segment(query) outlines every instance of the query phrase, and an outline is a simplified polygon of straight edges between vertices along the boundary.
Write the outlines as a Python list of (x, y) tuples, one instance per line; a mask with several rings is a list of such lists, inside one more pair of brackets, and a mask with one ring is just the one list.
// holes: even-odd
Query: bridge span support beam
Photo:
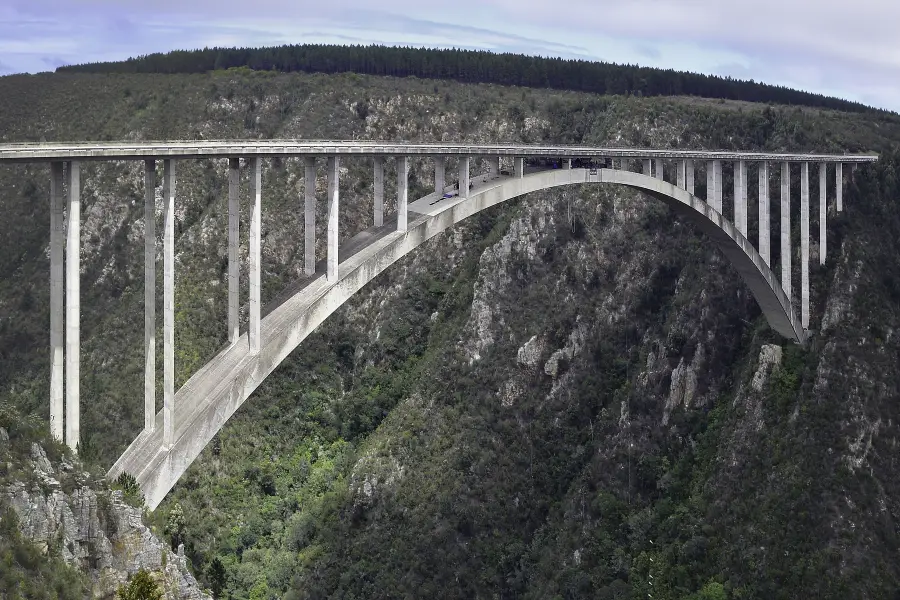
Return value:
[(329, 156), (327, 160), (327, 215), (326, 219), (327, 241), (327, 266), (326, 277), (328, 281), (334, 282), (338, 281), (339, 249), (338, 220), (339, 208), (339, 175), (340, 159), (336, 156)]
[(758, 212), (759, 216), (758, 233), (758, 239), (759, 253), (766, 266), (771, 266), (770, 261), (770, 236), (769, 227), (770, 223), (769, 210), (769, 174), (768, 163), (764, 161), (759, 163), (758, 174)]
[(74, 451), (77, 447), (80, 437), (80, 216), (81, 212), (80, 189), (80, 162), (70, 161), (68, 173), (68, 216), (66, 258), (65, 335), (65, 443)]
[(789, 300), (792, 294), (791, 286), (792, 254), (790, 232), (790, 164), (784, 161), (781, 166), (780, 229), (780, 233), (781, 241), (780, 245), (781, 279), (782, 287)]
[(408, 168), (409, 164), (408, 157), (403, 156), (397, 158), (397, 192), (398, 196), (397, 201), (397, 232), (403, 232), (407, 231), (408, 204)]
[(435, 192), (437, 192), (439, 197), (443, 195), (445, 184), (445, 160), (443, 156), (438, 156), (434, 158), (435, 166)]
[(64, 281), (64, 255), (65, 237), (64, 208), (65, 204), (64, 167), (63, 162), (51, 162), (50, 257), (50, 336), (51, 358), (50, 397), (50, 424), (52, 437), (61, 443), (64, 439)]
[(174, 442), (174, 398), (175, 394), (174, 383), (175, 379), (174, 360), (174, 292), (175, 281), (174, 244), (175, 224), (174, 211), (175, 187), (175, 165), (173, 160), (167, 158), (164, 162), (163, 189), (164, 210), (163, 241), (164, 268), (163, 281), (163, 311), (164, 323), (163, 346), (164, 353), (163, 362), (164, 377), (163, 420), (163, 447), (168, 450)]
[(248, 334), (251, 353), (258, 353), (260, 349), (261, 288), (261, 158), (253, 157), (250, 162), (251, 216), (249, 228), (248, 259), (249, 269), (249, 321)]
[(736, 227), (741, 234), (746, 237), (748, 233), (747, 182), (747, 166), (745, 160), (739, 160), (734, 165), (734, 218)]
[[(306, 276), (311, 278), (315, 273), (315, 258), (316, 236), (315, 226), (316, 202), (316, 162), (314, 157), (305, 157), (304, 162), (305, 167), (304, 188), (305, 203), (304, 208), (304, 232), (305, 236), (304, 253), (304, 271)], [(376, 216), (377, 214), (377, 199), (376, 201)]]
[(459, 163), (458, 194), (460, 198), (469, 198), (470, 173), (470, 156), (465, 156), (460, 158)]
[(154, 431), (156, 410), (155, 402), (156, 380), (156, 346), (155, 342), (156, 330), (156, 236), (155, 218), (156, 160), (150, 159), (145, 161), (145, 197), (144, 216), (145, 250), (144, 281), (145, 293), (144, 301), (145, 315), (145, 366), (144, 389), (145, 408), (144, 431)]
[(383, 225), (384, 200), (384, 158), (377, 155), (374, 159), (374, 224), (377, 228)]
[(800, 209), (801, 227), (801, 323), (805, 330), (809, 325), (809, 243), (810, 239), (809, 222), (810, 213), (809, 198), (809, 163), (804, 161), (801, 165), (801, 205)]
[(228, 174), (228, 331), (230, 344), (237, 343), (240, 333), (239, 309), (240, 305), (240, 280), (239, 249), (240, 213), (240, 158), (230, 158)]
[(837, 212), (841, 212), (843, 209), (842, 203), (843, 191), (843, 182), (842, 163), (838, 162), (835, 165), (835, 177), (836, 199), (836, 208)]
[(827, 207), (827, 197), (826, 195), (827, 181), (826, 173), (827, 169), (827, 163), (821, 162), (819, 166), (819, 260), (820, 265), (824, 265), (826, 261), (826, 250), (827, 246), (826, 233)]

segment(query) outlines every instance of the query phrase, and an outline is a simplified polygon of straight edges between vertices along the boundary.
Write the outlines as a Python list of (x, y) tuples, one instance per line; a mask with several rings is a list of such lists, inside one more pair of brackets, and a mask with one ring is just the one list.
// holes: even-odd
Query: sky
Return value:
[(157, 0), (0, 0), (0, 74), (49, 71), (60, 65), (117, 60), (149, 53), (217, 46), (262, 46), (303, 43), (378, 44), (426, 47), (453, 47), (634, 64), (750, 79), (849, 99), (900, 112), (900, 2), (893, 0), (755, 0), (746, 3), (729, 0), (541, 0), (458, 0), (439, 2), (424, 0)]

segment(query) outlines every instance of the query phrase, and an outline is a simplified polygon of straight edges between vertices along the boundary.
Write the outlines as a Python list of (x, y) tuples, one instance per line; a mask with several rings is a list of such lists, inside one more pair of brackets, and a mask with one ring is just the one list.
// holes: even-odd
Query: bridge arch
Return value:
[(805, 344), (805, 332), (773, 273), (747, 239), (707, 203), (671, 183), (634, 172), (609, 169), (558, 169), (499, 179), (473, 190), (466, 199), (458, 197), (435, 199), (434, 193), (409, 205), (408, 230), (399, 233), (390, 225), (369, 229), (353, 238), (342, 251), (338, 281), (331, 282), (320, 272), (304, 287), (281, 303), (262, 319), (259, 353), (250, 352), (247, 332), (236, 343), (226, 348), (190, 378), (175, 394), (174, 443), (167, 449), (163, 447), (162, 410), (156, 416), (157, 428), (143, 431), (109, 470), (110, 479), (125, 471), (135, 476), (143, 491), (149, 508), (153, 511), (210, 440), (260, 384), (310, 333), (355, 293), (399, 259), (453, 225), (485, 209), (532, 192), (572, 184), (599, 183), (618, 184), (659, 199), (694, 223), (714, 242), (734, 266), (755, 297), (772, 328), (788, 338)]

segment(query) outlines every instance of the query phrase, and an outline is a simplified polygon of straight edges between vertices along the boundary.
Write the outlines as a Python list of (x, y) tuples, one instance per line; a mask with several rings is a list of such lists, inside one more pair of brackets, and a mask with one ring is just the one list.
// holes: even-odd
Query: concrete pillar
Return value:
[(383, 225), (384, 199), (384, 159), (381, 155), (374, 158), (374, 224), (377, 228)]
[(258, 353), (260, 349), (261, 290), (261, 158), (253, 157), (250, 161), (250, 169), (251, 211), (249, 229), (248, 258), (249, 282), (249, 321), (248, 334), (251, 353)]
[(747, 169), (745, 160), (738, 160), (734, 166), (734, 213), (735, 225), (739, 232), (746, 237), (748, 230), (747, 199)]
[(81, 211), (80, 194), (80, 163), (74, 161), (69, 162), (67, 243), (65, 261), (66, 280), (65, 305), (65, 442), (74, 452), (80, 440), (80, 215)]
[(229, 158), (228, 185), (228, 329), (229, 341), (232, 345), (237, 342), (240, 332), (239, 309), (240, 305), (239, 296), (240, 285), (239, 272), (239, 217), (240, 195), (240, 158)]
[(470, 157), (465, 156), (460, 158), (459, 165), (459, 175), (458, 192), (460, 198), (468, 198), (469, 194), (470, 174)]
[(802, 326), (805, 330), (809, 325), (809, 243), (810, 239), (809, 224), (809, 163), (804, 161), (801, 165), (801, 205), (800, 209), (801, 227), (801, 300)]
[(520, 178), (524, 177), (524, 157), (514, 157), (514, 172), (516, 178)]
[(685, 190), (686, 182), (686, 165), (684, 160), (677, 161), (677, 178), (676, 182), (678, 187)]
[(826, 189), (827, 185), (826, 178), (827, 163), (821, 162), (819, 165), (819, 250), (819, 257), (820, 265), (824, 265), (826, 258), (826, 236), (827, 204)]
[(404, 232), (407, 230), (408, 205), (408, 156), (397, 157), (397, 178), (398, 176), (397, 191), (398, 195), (397, 202), (397, 231)]
[(842, 211), (843, 180), (842, 167), (842, 163), (838, 162), (835, 165), (835, 175), (836, 197), (836, 208), (838, 212)]
[(792, 256), (790, 232), (790, 166), (788, 162), (783, 162), (781, 166), (781, 183), (780, 234), (781, 240), (780, 249), (781, 271), (781, 279), (782, 287), (789, 300), (791, 299), (791, 262)]
[(327, 269), (326, 276), (328, 281), (336, 282), (338, 278), (339, 256), (339, 238), (338, 225), (339, 203), (339, 169), (340, 159), (336, 156), (330, 156), (327, 160), (327, 223), (326, 227), (327, 235)]
[(174, 383), (175, 379), (174, 358), (174, 328), (175, 324), (174, 297), (175, 274), (174, 251), (175, 220), (174, 216), (175, 184), (175, 163), (170, 159), (165, 159), (164, 164), (163, 187), (164, 213), (163, 222), (164, 287), (163, 298), (164, 326), (163, 344), (164, 348), (164, 388), (163, 411), (163, 448), (170, 448), (174, 441)]
[(652, 176), (652, 162), (650, 158), (645, 158), (642, 162), (642, 174), (648, 176)]
[(490, 178), (493, 179), (499, 177), (501, 165), (501, 158), (499, 156), (488, 158)]
[(630, 159), (625, 158), (621, 158), (619, 161), (619, 169), (625, 171), (629, 171), (631, 167), (631, 164)]
[(156, 353), (155, 337), (156, 333), (156, 264), (155, 190), (156, 184), (156, 160), (150, 159), (145, 161), (145, 204), (144, 208), (145, 258), (144, 306), (145, 310), (145, 373), (144, 382), (145, 414), (144, 429), (149, 432), (155, 430)]
[(722, 160), (714, 160), (714, 197), (716, 205), (716, 209), (721, 215), (723, 212), (723, 187), (722, 164)]
[(316, 166), (314, 157), (305, 157), (304, 162), (305, 167), (304, 190), (305, 201), (304, 210), (305, 215), (304, 226), (305, 239), (304, 256), (304, 273), (309, 277), (315, 274), (315, 252), (316, 240), (315, 223), (316, 201), (315, 195), (316, 189)]
[(64, 283), (64, 264), (65, 228), (64, 213), (65, 195), (63, 162), (51, 162), (50, 219), (50, 337), (51, 359), (50, 396), (50, 427), (52, 437), (61, 443), (64, 438)]
[(442, 156), (437, 156), (434, 158), (435, 168), (435, 192), (437, 192), (439, 197), (443, 195), (445, 184), (445, 158)]
[(655, 161), (655, 170), (654, 177), (659, 179), (664, 180), (664, 168), (662, 159), (657, 158)]
[(686, 189), (692, 196), (695, 192), (695, 168), (693, 159), (687, 159), (685, 162), (685, 176)]
[(570, 170), (572, 167), (572, 158), (562, 159), (562, 168), (566, 170)]
[(767, 161), (759, 162), (758, 181), (758, 199), (759, 203), (758, 207), (759, 221), (758, 233), (759, 239), (758, 244), (760, 256), (767, 266), (771, 266), (770, 261), (770, 237), (769, 226), (770, 222), (769, 211), (769, 173)]

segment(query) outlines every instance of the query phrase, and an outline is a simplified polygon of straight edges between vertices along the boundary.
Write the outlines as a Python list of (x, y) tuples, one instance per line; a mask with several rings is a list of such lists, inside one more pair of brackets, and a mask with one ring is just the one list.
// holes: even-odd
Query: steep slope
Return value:
[[(311, 336), (236, 415), (152, 518), (161, 527), (177, 504), (183, 513), (186, 552), (204, 584), (240, 597), (415, 597), (646, 597), (652, 576), (654, 598), (679, 598), (719, 582), (732, 597), (875, 597), (896, 586), (892, 446), (896, 441), (892, 401), (898, 396), (897, 281), (896, 158), (860, 171), (846, 196), (847, 214), (833, 216), (833, 252), (825, 269), (813, 268), (814, 322), (827, 322), (808, 350), (794, 349), (769, 331), (735, 273), (698, 233), (651, 200), (610, 188), (576, 188), (531, 196), (473, 219), (392, 268)], [(296, 137), (543, 142), (833, 151), (864, 148), (883, 152), (900, 132), (898, 119), (688, 99), (653, 100), (354, 76), (213, 74), (208, 76), (114, 76), (64, 75), (0, 78), (12, 108), (2, 118), (5, 139)], [(140, 164), (85, 166), (83, 410), (83, 457), (108, 465), (141, 424), (142, 190)], [(39, 168), (0, 170), (0, 208), (27, 226), (2, 229), (0, 244), (0, 396), (44, 416), (47, 393), (47, 177)], [(177, 366), (181, 382), (224, 342), (224, 162), (198, 161), (179, 165)], [(299, 275), (302, 171), (296, 161), (273, 161), (264, 178), (264, 301)], [(348, 160), (342, 173), (342, 235), (349, 235), (370, 224), (370, 164)], [(411, 195), (430, 186), (429, 163), (413, 160)]]

